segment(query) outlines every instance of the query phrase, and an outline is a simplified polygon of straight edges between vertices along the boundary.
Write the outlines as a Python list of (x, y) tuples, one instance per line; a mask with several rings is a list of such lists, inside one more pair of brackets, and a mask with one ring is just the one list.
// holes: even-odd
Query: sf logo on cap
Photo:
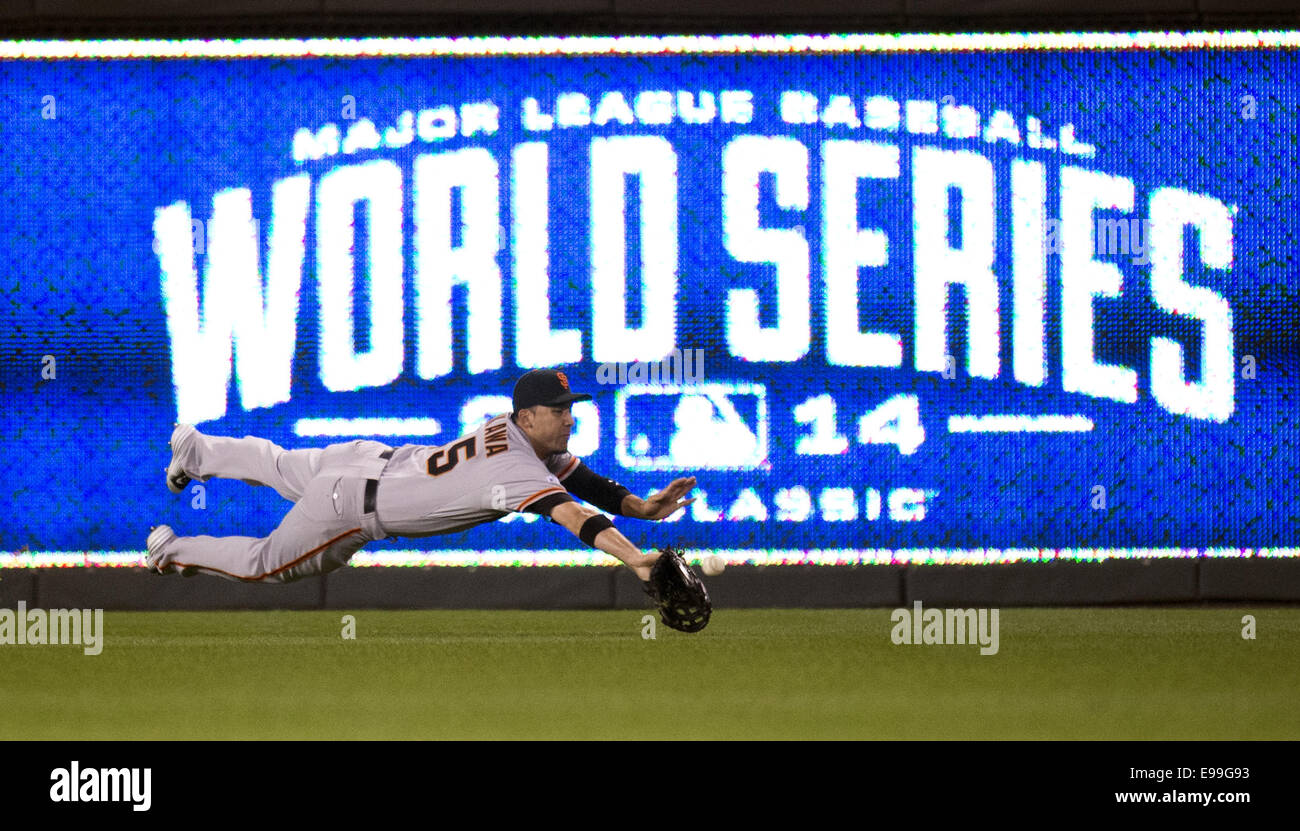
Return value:
[(566, 375), (562, 372), (557, 372), (556, 375), (563, 387), (566, 391), (570, 390), (569, 384)]

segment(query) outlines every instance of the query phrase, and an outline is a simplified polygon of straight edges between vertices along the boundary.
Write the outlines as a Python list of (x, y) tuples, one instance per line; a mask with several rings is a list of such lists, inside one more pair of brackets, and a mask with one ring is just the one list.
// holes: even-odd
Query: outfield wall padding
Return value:
[(284, 585), (245, 584), (200, 575), (189, 578), (155, 575), (141, 568), (62, 568), (35, 571), (37, 594), (41, 608), (98, 608), (122, 610), (316, 609), (321, 607), (323, 586), (320, 581), (305, 581)]
[(1199, 571), (1199, 596), (1208, 600), (1249, 600), (1300, 601), (1300, 581), (1296, 576), (1298, 564), (1293, 561), (1278, 559), (1254, 559), (1250, 560), (1205, 560)]
[[(1206, 558), (956, 566), (733, 566), (706, 580), (716, 608), (812, 608), (899, 607), (919, 600), (930, 607), (1099, 605), (1196, 602), (1300, 602), (1300, 560)], [(0, 569), (0, 607), (13, 608), (21, 600), (31, 607), (137, 610), (298, 609), (635, 609), (649, 606), (638, 580), (623, 568), (448, 567), (440, 568), (355, 568), (287, 585), (242, 584), (209, 577), (160, 577), (136, 568)]]
[(344, 569), (326, 576), (325, 608), (338, 609), (367, 608), (384, 609), (425, 608), (470, 609), (607, 609), (613, 607), (613, 568), (523, 568), (499, 567), (451, 568), (370, 568)]
[(0, 607), (7, 608), (16, 608), (16, 604), (20, 601), (26, 602), (30, 606), (35, 606), (37, 602), (36, 590), (37, 576), (36, 570), (22, 569), (0, 569)]
[(907, 570), (905, 596), (908, 603), (918, 600), (929, 606), (1036, 606), (1184, 602), (1200, 600), (1197, 590), (1197, 571), (1200, 564), (1195, 560), (1154, 559), (1134, 561), (1029, 563), (973, 566), (917, 566)]

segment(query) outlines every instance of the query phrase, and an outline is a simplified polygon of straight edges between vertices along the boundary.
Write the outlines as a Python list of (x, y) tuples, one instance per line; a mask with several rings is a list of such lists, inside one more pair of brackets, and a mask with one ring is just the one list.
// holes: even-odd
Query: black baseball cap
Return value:
[(513, 408), (514, 412), (534, 406), (557, 406), (577, 401), (591, 400), (592, 396), (588, 394), (575, 394), (570, 390), (567, 376), (561, 371), (550, 369), (536, 369), (528, 372), (518, 379), (513, 390)]

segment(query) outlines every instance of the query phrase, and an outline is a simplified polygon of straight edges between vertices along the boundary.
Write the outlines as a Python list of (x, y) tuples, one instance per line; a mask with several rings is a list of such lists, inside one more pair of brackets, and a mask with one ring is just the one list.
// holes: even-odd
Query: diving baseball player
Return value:
[(393, 448), (374, 441), (360, 440), (313, 449), (285, 450), (265, 439), (207, 436), (188, 425), (177, 425), (171, 437), (172, 460), (167, 470), (167, 485), (176, 494), (192, 480), (205, 481), (213, 476), (269, 486), (295, 504), (269, 537), (180, 537), (166, 524), (154, 528), (147, 538), (147, 566), (157, 573), (205, 573), (239, 581), (285, 583), (342, 568), (365, 543), (390, 536), (419, 537), (457, 532), (517, 512), (529, 511), (552, 519), (587, 544), (619, 559), (647, 582), (660, 552), (642, 552), (600, 512), (579, 503), (574, 496), (612, 514), (651, 520), (664, 519), (695, 500), (685, 498), (697, 483), (694, 477), (679, 478), (646, 500), (595, 473), (566, 450), (573, 423), (571, 404), (592, 396), (572, 393), (564, 372), (536, 369), (519, 378), (513, 390), (513, 413), (494, 416), (478, 429), (442, 447), (407, 445)]

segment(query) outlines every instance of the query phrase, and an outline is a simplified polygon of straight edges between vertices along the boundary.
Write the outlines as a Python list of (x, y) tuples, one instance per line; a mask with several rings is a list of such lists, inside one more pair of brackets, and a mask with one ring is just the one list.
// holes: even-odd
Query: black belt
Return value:
[[(367, 514), (375, 512), (378, 482), (378, 479), (367, 479), (363, 500), (363, 512)], [(379, 458), (387, 460), (391, 458), (394, 452), (394, 449), (389, 449), (379, 454)]]

